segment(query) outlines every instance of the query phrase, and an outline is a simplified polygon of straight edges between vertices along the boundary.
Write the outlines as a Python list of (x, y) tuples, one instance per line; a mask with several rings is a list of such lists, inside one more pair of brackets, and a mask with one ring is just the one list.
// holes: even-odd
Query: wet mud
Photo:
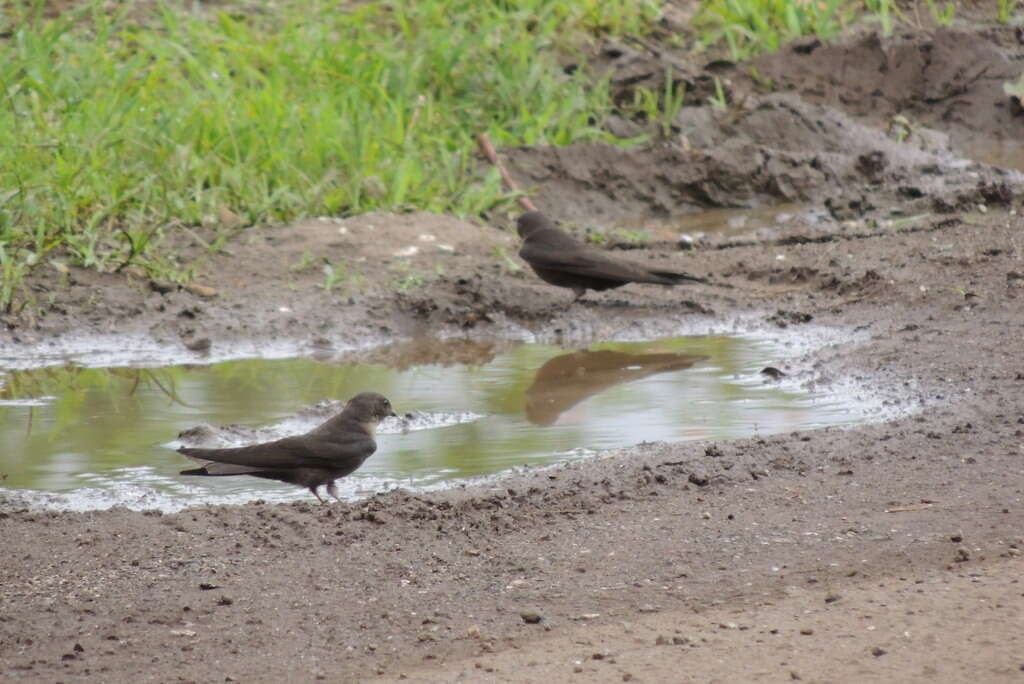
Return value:
[[(794, 201), (816, 208), (785, 222), (643, 244), (629, 256), (709, 277), (719, 285), (666, 288), (634, 284), (569, 307), (570, 295), (537, 281), (517, 259), (509, 215), (467, 220), (424, 214), (366, 216), (242, 230), (223, 253), (210, 254), (189, 236), (180, 236), (182, 259), (195, 263), (202, 288), (184, 289), (134, 274), (72, 270), (63, 282), (39, 273), (29, 283), (36, 305), (5, 316), (1, 356), (15, 365), (37, 354), (83, 353), (121, 339), (124, 354), (138, 341), (194, 361), (276, 344), (300, 354), (375, 353), (376, 344), (431, 334), (464, 338), (466, 357), (490, 354), (488, 339), (558, 342), (571, 352), (593, 341), (755, 329), (795, 335), (810, 323), (850, 331), (783, 373), (813, 370), (822, 385), (854, 380), (911, 415), (873, 425), (691, 443), (642, 443), (555, 468), (526, 470), (492, 482), (423, 495), (396, 491), (329, 508), (305, 503), (199, 508), (168, 516), (119, 510), (77, 514), (33, 511), (1, 502), (0, 671), (13, 681), (315, 680), (380, 681), (668, 681), (681, 671), (724, 681), (1017, 681), (1021, 673), (1024, 421), (1024, 181), (1021, 171), (971, 157), (976, 142), (1022, 139), (1024, 120), (1000, 84), (1020, 75), (1023, 48), (1013, 29), (982, 27), (971, 31), (853, 36), (832, 46), (801, 43), (748, 65), (702, 64), (663, 45), (617, 47), (604, 63), (625, 98), (631, 84), (660, 82), (668, 66), (693, 89), (669, 136), (632, 149), (596, 144), (501, 151), (517, 180), (546, 212), (580, 235), (715, 208), (762, 207)], [(715, 76), (726, 83), (731, 107), (718, 113), (705, 100)], [(346, 278), (325, 290), (322, 264), (306, 254), (344, 265)], [(623, 110), (613, 124), (621, 137), (650, 130)]]

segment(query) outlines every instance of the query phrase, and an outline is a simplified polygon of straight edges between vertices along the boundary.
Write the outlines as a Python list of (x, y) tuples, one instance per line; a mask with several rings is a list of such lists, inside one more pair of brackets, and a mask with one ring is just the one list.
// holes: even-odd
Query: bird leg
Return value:
[(335, 483), (336, 482), (332, 481), (327, 484), (326, 489), (329, 495), (333, 497), (337, 501), (341, 504), (341, 500), (338, 495)]
[(309, 489), (318, 500), (321, 504), (325, 504), (327, 502), (318, 494), (317, 489), (320, 485), (310, 486)]
[(574, 299), (566, 303), (564, 309), (568, 310), (584, 296), (586, 292), (586, 289), (576, 288), (572, 288), (575, 295)]

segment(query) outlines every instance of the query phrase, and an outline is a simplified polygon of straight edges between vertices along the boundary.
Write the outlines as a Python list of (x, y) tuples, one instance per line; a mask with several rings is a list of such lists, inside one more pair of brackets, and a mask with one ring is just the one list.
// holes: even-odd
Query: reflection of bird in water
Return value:
[(581, 350), (552, 358), (539, 368), (530, 387), (526, 391), (526, 417), (532, 423), (543, 426), (555, 424), (562, 413), (591, 396), (597, 394), (614, 385), (644, 378), (656, 374), (686, 369), (707, 356), (672, 353), (633, 354), (608, 350), (589, 351)]

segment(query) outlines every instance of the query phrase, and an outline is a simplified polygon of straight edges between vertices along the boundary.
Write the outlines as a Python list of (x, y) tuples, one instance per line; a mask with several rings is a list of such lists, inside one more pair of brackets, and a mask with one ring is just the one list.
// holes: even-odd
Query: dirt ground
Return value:
[[(1012, 159), (1024, 134), (1024, 114), (1001, 88), (1024, 69), (1024, 37), (1012, 29), (984, 27), (969, 32), (853, 37), (834, 46), (805, 42), (746, 66), (699, 62), (652, 42), (604, 46), (596, 56), (625, 102), (636, 84), (657, 84), (669, 68), (693, 92), (669, 137), (635, 149), (600, 145), (502, 150), (516, 178), (543, 210), (573, 229), (615, 226), (721, 209), (796, 203), (817, 209), (780, 222), (692, 237), (684, 250), (663, 223), (651, 228), (652, 241), (627, 254), (710, 277), (721, 285), (671, 289), (632, 285), (567, 306), (572, 294), (545, 285), (521, 267), (507, 214), (470, 221), (427, 214), (373, 215), (240, 230), (223, 252), (209, 253), (204, 231), (177, 235), (182, 260), (195, 266), (201, 287), (181, 288), (132, 273), (39, 273), (30, 281), (35, 305), (6, 318), (0, 341), (4, 357), (158, 340), (171, 357), (202, 359), (250, 345), (291, 344), (298, 354), (395, 356), (402, 363), (447, 363), (452, 359), (412, 358), (407, 340), (426, 335), (557, 341), (571, 348), (599, 339), (710, 330), (798, 328), (808, 322), (850, 330), (849, 338), (781, 369), (821, 385), (852, 378), (877, 392), (900, 417), (884, 423), (713, 443), (646, 443), (583, 461), (435, 493), (390, 492), (353, 504), (201, 507), (172, 515), (116, 510), (76, 514), (23, 510), (0, 499), (0, 675), (12, 681), (634, 681), (985, 682), (1024, 680), (1024, 173), (977, 162), (971, 150), (1001, 149)], [(716, 112), (703, 97), (716, 75), (727, 87), (732, 107)], [(609, 126), (629, 136), (648, 124), (621, 115)], [(338, 284), (324, 290), (326, 259)]]

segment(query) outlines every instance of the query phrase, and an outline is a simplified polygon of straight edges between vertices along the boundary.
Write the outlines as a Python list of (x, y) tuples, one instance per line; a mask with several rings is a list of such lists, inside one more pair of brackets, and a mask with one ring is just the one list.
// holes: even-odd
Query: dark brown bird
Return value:
[(352, 397), (342, 411), (308, 433), (265, 443), (235, 448), (198, 448), (182, 447), (177, 451), (191, 458), (205, 462), (202, 467), (181, 471), (181, 475), (218, 476), (246, 475), (282, 481), (306, 487), (324, 504), (316, 489), (325, 484), (327, 493), (338, 500), (335, 480), (353, 472), (376, 450), (375, 428), (384, 417), (396, 416), (388, 399), (378, 393), (364, 392)]
[(554, 226), (550, 220), (540, 212), (531, 211), (523, 214), (517, 219), (517, 231), (524, 241), (518, 255), (526, 261), (541, 279), (550, 284), (571, 289), (575, 292), (577, 301), (588, 289), (599, 291), (616, 288), (631, 282), (660, 284), (669, 286), (689, 281), (707, 283), (705, 279), (678, 272), (654, 269), (626, 260), (614, 258), (605, 251), (585, 245)]

